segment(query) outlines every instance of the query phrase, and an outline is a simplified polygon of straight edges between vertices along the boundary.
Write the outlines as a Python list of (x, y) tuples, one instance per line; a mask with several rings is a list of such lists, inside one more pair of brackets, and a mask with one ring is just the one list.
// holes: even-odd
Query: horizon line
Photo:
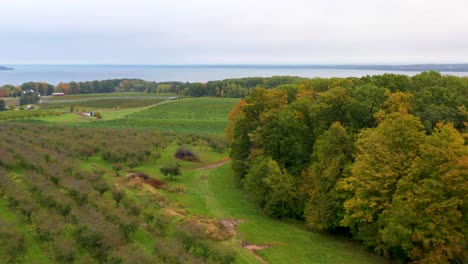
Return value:
[(463, 62), (459, 63), (153, 63), (87, 63), (8, 63), (0, 64), (1, 66), (6, 65), (46, 65), (50, 66), (57, 65), (86, 65), (125, 66), (411, 66), (434, 65), (468, 65), (468, 62)]

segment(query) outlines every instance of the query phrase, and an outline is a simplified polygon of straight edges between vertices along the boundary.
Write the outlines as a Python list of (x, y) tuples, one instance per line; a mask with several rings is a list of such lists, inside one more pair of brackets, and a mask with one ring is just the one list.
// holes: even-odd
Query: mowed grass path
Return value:
[(233, 246), (239, 254), (236, 263), (254, 263), (258, 262), (249, 251), (241, 248), (241, 240), (254, 244), (274, 244), (267, 249), (258, 251), (260, 256), (269, 263), (349, 263), (353, 264), (368, 263), (386, 263), (385, 260), (365, 250), (355, 242), (351, 242), (341, 239), (304, 230), (300, 224), (290, 223), (274, 220), (266, 216), (253, 205), (246, 197), (244, 192), (236, 186), (236, 182), (229, 163), (211, 170), (199, 170), (183, 174), (188, 187), (187, 197), (180, 197), (179, 201), (186, 207), (189, 212), (222, 219), (239, 219), (245, 221), (238, 224), (238, 235), (233, 241)]

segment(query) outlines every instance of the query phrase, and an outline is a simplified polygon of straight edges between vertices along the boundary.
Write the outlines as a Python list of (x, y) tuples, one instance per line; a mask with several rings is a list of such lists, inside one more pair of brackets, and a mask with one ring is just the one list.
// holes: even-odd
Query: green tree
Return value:
[(176, 177), (180, 175), (181, 175), (180, 166), (177, 162), (171, 162), (161, 167), (160, 170), (161, 173), (166, 176), (169, 176), (172, 181), (173, 177)]
[(394, 255), (405, 260), (409, 259), (420, 263), (448, 263), (455, 262), (458, 258), (462, 263), (465, 239), (467, 224), (466, 217), (468, 194), (468, 149), (461, 134), (451, 125), (445, 125), (439, 124), (433, 134), (427, 138), (420, 148), (420, 155), (415, 158), (407, 176), (400, 181), (391, 206), (381, 215), (381, 223), (383, 227), (380, 231), (386, 249), (393, 251)]
[(116, 205), (118, 208), (121, 201), (124, 197), (125, 196), (125, 192), (122, 190), (116, 188), (112, 188), (114, 189), (111, 189), (112, 196), (116, 203)]
[(70, 82), (69, 85), (71, 94), (79, 94), (80, 92), (80, 84), (77, 82)]
[(360, 129), (368, 127), (375, 127), (377, 124), (376, 120), (374, 116), (376, 112), (380, 109), (383, 103), (386, 99), (388, 94), (388, 90), (377, 86), (372, 84), (366, 84), (355, 87), (351, 92), (352, 98), (350, 103), (347, 108), (351, 116), (351, 126), (355, 129)]
[(424, 140), (423, 126), (417, 118), (408, 114), (394, 113), (387, 116), (376, 128), (362, 130), (357, 141), (357, 153), (355, 161), (352, 167), (352, 175), (340, 182), (340, 189), (351, 193), (352, 197), (344, 202), (345, 214), (342, 224), (350, 228), (356, 239), (361, 240), (368, 246), (376, 248), (381, 245), (382, 241), (379, 232), (380, 223), (379, 219), (383, 211), (387, 210), (390, 206), (399, 181), (407, 175), (414, 159), (418, 156), (418, 147)]
[(271, 157), (283, 168), (287, 169), (289, 173), (299, 177), (301, 171), (306, 167), (310, 160), (310, 154), (312, 150), (312, 145), (311, 134), (301, 115), (296, 113), (294, 109), (290, 107), (286, 107), (280, 111), (271, 111), (265, 115), (263, 122), (263, 126), (250, 134), (250, 138), (252, 142), (256, 147), (261, 149), (267, 155)]
[(118, 163), (114, 163), (113, 165), (112, 163), (112, 168), (115, 174), (115, 176), (119, 177), (117, 176), (119, 176), (119, 171), (123, 168), (122, 164)]
[(237, 114), (233, 116), (231, 120), (230, 131), (232, 131), (232, 142), (230, 155), (233, 161), (232, 166), (238, 176), (242, 179), (247, 172), (249, 167), (249, 155), (251, 159), (255, 158), (255, 150), (258, 149), (250, 139), (250, 134), (256, 129), (263, 124), (265, 118), (270, 110), (275, 111), (279, 111), (287, 105), (288, 99), (285, 91), (267, 90), (261, 88), (257, 88), (247, 97), (245, 103), (240, 104), (241, 110)]
[(299, 217), (302, 211), (301, 204), (298, 200), (297, 181), (286, 171), (281, 169), (277, 162), (270, 158), (260, 158), (253, 162), (251, 168), (243, 181), (243, 185), (247, 193), (252, 197), (255, 202), (259, 204), (268, 215), (279, 218), (286, 217)]
[(336, 122), (321, 136), (315, 142), (311, 165), (304, 173), (304, 188), (308, 195), (308, 200), (305, 207), (304, 216), (308, 226), (316, 230), (330, 230), (339, 227), (344, 214), (343, 201), (342, 195), (336, 189), (336, 185), (338, 181), (349, 174), (349, 168), (352, 163), (353, 143), (345, 128), (340, 123)]
[(24, 93), (20, 98), (19, 103), (21, 105), (30, 104), (34, 104), (38, 102), (39, 100), (39, 96), (34, 92), (26, 92), (28, 93)]

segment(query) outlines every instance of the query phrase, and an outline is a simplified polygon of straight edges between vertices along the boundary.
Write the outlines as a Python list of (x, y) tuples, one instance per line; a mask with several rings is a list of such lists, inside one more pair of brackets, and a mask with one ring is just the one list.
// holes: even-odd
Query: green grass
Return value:
[(24, 119), (37, 118), (49, 116), (60, 116), (62, 112), (50, 110), (12, 110), (10, 111), (1, 111), (0, 114), (0, 120), (5, 120)]
[[(39, 115), (28, 117), (37, 120), (49, 122), (53, 124), (58, 124), (72, 126), (91, 127), (132, 128), (157, 130), (169, 132), (219, 135), (223, 134), (225, 128), (228, 124), (227, 115), (240, 99), (224, 98), (187, 98), (176, 101), (163, 101), (158, 97), (154, 96), (159, 94), (152, 94), (148, 97), (136, 96), (132, 97), (125, 93), (121, 94), (116, 94), (121, 97), (111, 97), (111, 94), (76, 95), (51, 98), (39, 106), (44, 109), (56, 109), (64, 112), (61, 116)], [(93, 117), (80, 116), (75, 113), (69, 113), (69, 106), (80, 105), (80, 110), (84, 107), (89, 111), (99, 111), (104, 118), (101, 120), (97, 120)], [(115, 108), (116, 104), (120, 106), (120, 110)], [(32, 111), (39, 113), (40, 109)], [(64, 98), (75, 98), (73, 99), (62, 99)]]
[(234, 98), (186, 98), (169, 104), (165, 104), (142, 111), (129, 116), (129, 118), (136, 118), (155, 119), (160, 120), (164, 119), (179, 120), (193, 120), (218, 119), (225, 120), (228, 114), (239, 100)]
[(157, 97), (161, 97), (176, 96), (176, 94), (170, 93), (149, 93), (129, 92), (125, 92), (120, 93), (104, 93), (82, 94), (71, 95), (59, 96), (51, 96), (43, 97), (41, 98), (50, 101), (54, 101), (75, 100), (80, 100), (100, 98), (130, 97), (141, 97), (146, 98)]
[[(88, 126), (99, 126), (99, 124), (92, 124), (98, 122), (103, 122), (109, 120), (119, 119), (124, 117), (135, 112), (142, 111), (148, 107), (140, 107), (140, 108), (118, 109), (120, 110), (114, 109), (104, 109), (99, 111), (104, 119), (102, 120), (98, 120), (93, 117), (81, 116), (75, 113), (65, 113), (59, 116), (49, 116), (37, 119), (40, 120), (58, 124), (77, 126), (82, 125), (85, 123), (92, 123)], [(106, 127), (112, 127), (110, 126), (103, 126)]]
[(230, 111), (240, 99), (216, 98), (188, 98), (157, 105), (148, 109), (131, 114), (122, 119), (93, 124), (93, 125), (105, 127), (130, 127), (146, 129), (155, 129), (163, 131), (171, 131), (179, 133), (217, 134), (222, 134), (225, 128), (228, 124), (227, 116)]
[(207, 134), (218, 135), (223, 133), (224, 129), (227, 125), (227, 120), (187, 120), (173, 119), (157, 120), (145, 119), (125, 118), (120, 119), (114, 119), (109, 121), (103, 120), (98, 122), (86, 124), (80, 124), (80, 126), (99, 127), (125, 128), (148, 129), (155, 129), (161, 131), (181, 133), (186, 133)]
[[(70, 120), (66, 117), (58, 118), (46, 118), (41, 120), (52, 122), (59, 122), (63, 124), (75, 125), (83, 127), (104, 127), (121, 128), (154, 129), (168, 132), (185, 133), (208, 134), (221, 135), (228, 124), (227, 116), (230, 111), (240, 99), (218, 98), (187, 98), (176, 101), (165, 101), (156, 105), (151, 107), (135, 108), (116, 110), (110, 109), (101, 111), (104, 120), (97, 121), (93, 118), (72, 116)], [(129, 112), (122, 114), (116, 113), (124, 110)]]
[(158, 98), (142, 98), (138, 97), (132, 98), (131, 97), (125, 98), (100, 98), (84, 100), (49, 101), (40, 104), (41, 109), (62, 109), (69, 110), (73, 106), (79, 106), (80, 111), (84, 108), (93, 108), (97, 109), (108, 108), (129, 108), (142, 107), (146, 106), (153, 105), (162, 101), (162, 99)]
[[(205, 170), (193, 171), (185, 175), (188, 187), (187, 197), (177, 198), (190, 212), (223, 219), (241, 219), (245, 221), (238, 226), (238, 239), (257, 244), (276, 244), (257, 253), (270, 263), (386, 263), (383, 259), (367, 252), (354, 242), (345, 241), (341, 239), (304, 230), (300, 224), (290, 223), (274, 220), (266, 216), (254, 206), (246, 197), (244, 192), (237, 187), (232, 170), (227, 164), (212, 170)], [(256, 262), (248, 251), (240, 248), (239, 243), (235, 243), (234, 245), (239, 254), (238, 263), (249, 263)], [(207, 175), (209, 180), (203, 180)]]

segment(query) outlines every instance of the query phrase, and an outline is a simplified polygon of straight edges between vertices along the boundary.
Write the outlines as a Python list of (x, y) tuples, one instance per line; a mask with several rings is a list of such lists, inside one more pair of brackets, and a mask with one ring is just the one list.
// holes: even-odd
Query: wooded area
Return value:
[(244, 189), (267, 214), (275, 218), (294, 218), (304, 220), (307, 227), (319, 231), (350, 236), (382, 255), (404, 262), (429, 263), (464, 263), (468, 262), (467, 249), (468, 153), (466, 128), (468, 117), (468, 79), (442, 75), (436, 72), (425, 72), (413, 77), (389, 74), (360, 78), (339, 78), (303, 80), (295, 84), (282, 85), (275, 89), (256, 89), (229, 114), (230, 124), (226, 131), (231, 143), (232, 165)]

